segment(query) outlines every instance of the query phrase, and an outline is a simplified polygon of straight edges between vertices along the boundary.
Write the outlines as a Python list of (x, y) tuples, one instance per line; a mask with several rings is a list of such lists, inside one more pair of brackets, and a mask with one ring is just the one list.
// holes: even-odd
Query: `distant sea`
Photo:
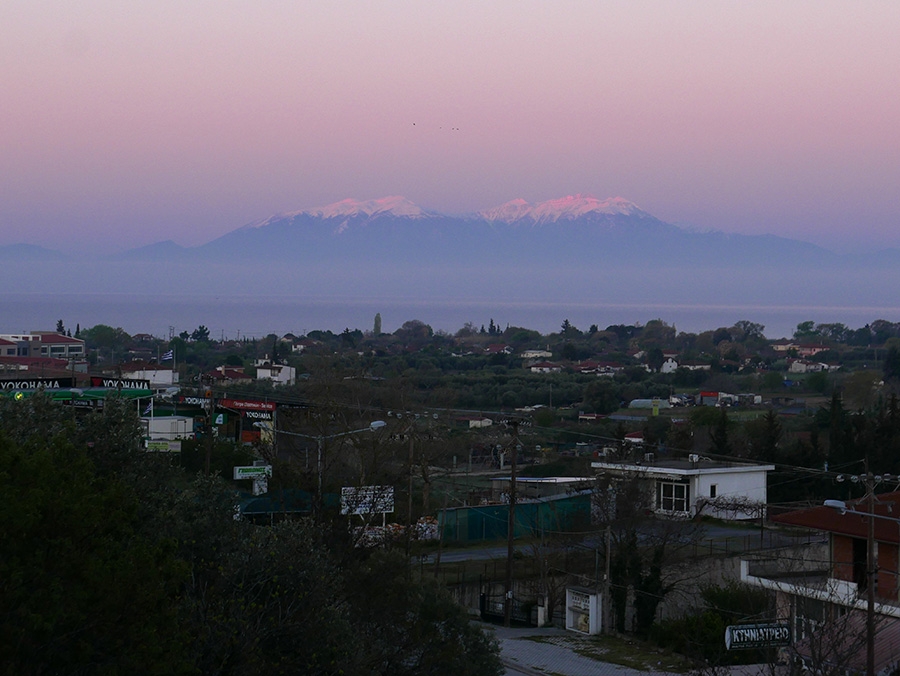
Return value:
[(676, 327), (678, 331), (697, 333), (733, 325), (741, 319), (765, 325), (764, 334), (771, 339), (791, 336), (798, 323), (811, 320), (817, 323), (842, 323), (851, 328), (859, 328), (877, 319), (900, 322), (900, 307), (872, 307), (676, 305), (615, 305), (590, 303), (465, 301), (446, 300), (428, 301), (398, 298), (374, 298), (210, 295), (86, 294), (0, 293), (0, 334), (53, 329), (60, 318), (67, 329), (86, 328), (99, 324), (120, 327), (129, 334), (146, 333), (163, 338), (206, 325), (214, 339), (260, 338), (273, 333), (279, 336), (289, 332), (300, 335), (316, 329), (340, 332), (346, 328), (371, 331), (376, 313), (381, 313), (383, 332), (392, 332), (409, 320), (419, 320), (452, 335), (469, 321), (479, 328), (492, 320), (502, 329), (508, 325), (529, 328), (545, 334), (558, 331), (564, 319), (585, 332), (593, 323), (602, 329), (611, 324), (642, 324), (658, 318)]

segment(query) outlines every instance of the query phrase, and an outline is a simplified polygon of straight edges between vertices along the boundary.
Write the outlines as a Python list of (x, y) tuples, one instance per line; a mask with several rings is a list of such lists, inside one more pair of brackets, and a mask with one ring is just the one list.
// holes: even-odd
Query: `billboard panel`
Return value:
[(341, 492), (341, 514), (346, 514), (364, 515), (390, 513), (394, 511), (394, 490), (392, 486), (365, 486), (361, 487), (342, 487)]

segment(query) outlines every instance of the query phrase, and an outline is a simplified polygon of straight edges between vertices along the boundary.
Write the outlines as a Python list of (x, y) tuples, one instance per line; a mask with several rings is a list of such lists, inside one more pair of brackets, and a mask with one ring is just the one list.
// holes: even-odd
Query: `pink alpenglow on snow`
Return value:
[(481, 211), (479, 215), (486, 220), (510, 223), (528, 219), (537, 224), (573, 219), (592, 213), (612, 215), (633, 215), (643, 213), (634, 203), (620, 197), (610, 198), (603, 200), (578, 194), (546, 201), (533, 205), (522, 199), (516, 199), (494, 208)]
[(383, 214), (388, 214), (396, 216), (415, 217), (427, 216), (426, 212), (417, 205), (402, 196), (389, 196), (381, 198), (364, 201), (352, 199), (347, 199), (322, 207), (305, 210), (301, 213), (327, 218), (349, 217), (361, 215), (372, 216)]
[(259, 228), (284, 219), (306, 215), (324, 219), (337, 218), (350, 218), (358, 216), (368, 216), (389, 215), (413, 218), (426, 217), (430, 214), (406, 198), (398, 196), (391, 196), (382, 198), (362, 201), (350, 198), (325, 206), (275, 214), (253, 222), (244, 227), (253, 228)]

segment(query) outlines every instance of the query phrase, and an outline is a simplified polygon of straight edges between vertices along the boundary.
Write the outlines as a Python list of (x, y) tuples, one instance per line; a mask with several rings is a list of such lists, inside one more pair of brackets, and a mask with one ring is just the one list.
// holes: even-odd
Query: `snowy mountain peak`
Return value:
[(420, 207), (404, 197), (398, 196), (390, 196), (383, 198), (363, 201), (352, 199), (347, 199), (322, 207), (306, 210), (301, 213), (322, 218), (345, 218), (363, 215), (370, 217), (378, 215), (389, 215), (407, 217), (420, 217), (428, 215)]
[(408, 199), (398, 196), (390, 196), (383, 198), (363, 201), (352, 199), (346, 199), (326, 206), (290, 212), (276, 214), (250, 223), (245, 228), (256, 229), (299, 216), (310, 216), (323, 219), (341, 218), (346, 219), (359, 216), (371, 217), (382, 215), (416, 218), (430, 215)]
[(489, 221), (511, 223), (528, 219), (533, 223), (547, 223), (562, 220), (570, 220), (593, 213), (608, 215), (640, 215), (644, 213), (634, 203), (619, 197), (602, 200), (589, 196), (578, 194), (541, 202), (533, 206), (522, 199), (513, 200), (497, 207), (479, 212), (479, 216)]

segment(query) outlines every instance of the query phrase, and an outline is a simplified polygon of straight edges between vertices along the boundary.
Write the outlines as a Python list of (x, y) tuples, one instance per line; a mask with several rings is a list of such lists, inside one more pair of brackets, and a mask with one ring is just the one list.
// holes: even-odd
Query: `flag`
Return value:
[(153, 409), (153, 401), (152, 398), (144, 411), (142, 415), (147, 416), (147, 415), (152, 413)]
[(174, 360), (174, 350), (169, 350), (168, 352), (164, 353), (160, 359), (160, 361)]

